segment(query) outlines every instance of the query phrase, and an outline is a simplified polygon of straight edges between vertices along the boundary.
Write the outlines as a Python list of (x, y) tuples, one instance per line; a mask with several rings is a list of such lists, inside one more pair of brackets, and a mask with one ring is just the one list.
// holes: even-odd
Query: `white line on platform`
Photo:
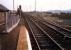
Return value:
[(27, 38), (28, 46), (28, 50), (32, 50), (32, 48), (29, 35), (27, 29), (26, 31)]

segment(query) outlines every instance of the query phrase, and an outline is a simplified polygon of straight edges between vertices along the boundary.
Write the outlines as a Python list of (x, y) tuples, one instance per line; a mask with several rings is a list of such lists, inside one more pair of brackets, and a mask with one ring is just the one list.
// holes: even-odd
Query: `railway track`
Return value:
[[(71, 48), (71, 38), (70, 38), (71, 36), (70, 36), (71, 35), (70, 33), (71, 32), (63, 28), (57, 27), (56, 25), (54, 25), (48, 22), (44, 22), (44, 21), (39, 19), (38, 21), (38, 20), (32, 17), (32, 18), (30, 17), (33, 22), (40, 26), (39, 27), (43, 28), (44, 31), (47, 32), (52, 39), (55, 40), (55, 42), (57, 42), (57, 43), (60, 46), (60, 48), (63, 48), (63, 50), (71, 50), (70, 48)], [(60, 31), (60, 29), (62, 30)], [(62, 33), (61, 31), (63, 31)], [(70, 34), (69, 36), (68, 34)], [(67, 34), (67, 33), (69, 33)], [(66, 31), (65, 31), (66, 30)], [(64, 32), (65, 32), (65, 33)]]
[(25, 17), (24, 18), (26, 21), (30, 29), (31, 33), (28, 34), (31, 35), (30, 38), (32, 46), (32, 49), (35, 50), (63, 50), (63, 48), (58, 44), (57, 43), (57, 42), (52, 39), (48, 34), (45, 34), (48, 32), (46, 32), (41, 28), (38, 26), (33, 22), (31, 22), (33, 21), (29, 19), (31, 18)]
[[(52, 25), (48, 27), (50, 27), (58, 32), (59, 32), (65, 36), (66, 37), (71, 38), (71, 31), (67, 29), (62, 27), (54, 22), (49, 21), (45, 21), (45, 20), (41, 18), (42, 19), (37, 18), (36, 19), (41, 21), (42, 22), (46, 25), (50, 24), (48, 25)], [(47, 23), (47, 24), (46, 24), (46, 23)]]

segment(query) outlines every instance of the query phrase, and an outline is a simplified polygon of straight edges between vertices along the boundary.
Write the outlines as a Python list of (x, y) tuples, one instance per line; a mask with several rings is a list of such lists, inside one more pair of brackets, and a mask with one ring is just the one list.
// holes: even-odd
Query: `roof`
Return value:
[(0, 12), (5, 12), (10, 10), (8, 9), (4, 6), (1, 4), (0, 5)]

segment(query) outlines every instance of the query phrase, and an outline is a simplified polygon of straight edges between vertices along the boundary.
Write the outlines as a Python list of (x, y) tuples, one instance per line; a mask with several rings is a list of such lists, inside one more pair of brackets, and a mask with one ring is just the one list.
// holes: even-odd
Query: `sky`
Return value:
[[(36, 0), (36, 11), (42, 11), (55, 10), (66, 10), (71, 9), (71, 0)], [(35, 0), (14, 0), (14, 10), (16, 10), (20, 4), (22, 6), (22, 10), (25, 11), (34, 11), (35, 9)], [(0, 0), (0, 4), (2, 4), (8, 8), (8, 9), (13, 10), (13, 0)]]

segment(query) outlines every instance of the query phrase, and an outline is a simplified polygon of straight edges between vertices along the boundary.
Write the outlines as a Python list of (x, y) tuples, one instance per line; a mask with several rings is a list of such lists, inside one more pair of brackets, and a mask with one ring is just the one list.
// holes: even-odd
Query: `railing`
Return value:
[(10, 14), (6, 13), (6, 25), (5, 23), (6, 28), (6, 32), (9, 32), (13, 30), (18, 24), (20, 20), (20, 16), (15, 14), (9, 13)]

